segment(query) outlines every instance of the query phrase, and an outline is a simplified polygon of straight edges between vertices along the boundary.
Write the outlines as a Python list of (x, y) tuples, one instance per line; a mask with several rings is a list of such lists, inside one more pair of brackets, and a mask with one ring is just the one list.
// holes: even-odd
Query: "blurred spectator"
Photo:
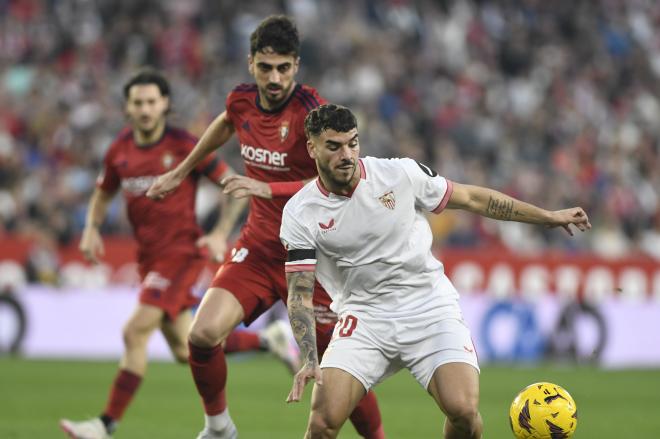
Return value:
[[(406, 156), (427, 162), (449, 178), (491, 186), (552, 209), (572, 204), (586, 207), (596, 231), (569, 241), (560, 233), (454, 217), (434, 224), (438, 244), (469, 246), (496, 245), (529, 252), (545, 247), (591, 249), (610, 257), (637, 250), (658, 256), (660, 170), (658, 137), (660, 133), (660, 35), (654, 29), (660, 18), (660, 3), (650, 0), (491, 1), (373, 0), (192, 1), (64, 0), (11, 0), (0, 3), (0, 230), (18, 234), (33, 226), (50, 233), (52, 242), (66, 243), (79, 233), (86, 203), (104, 151), (123, 122), (120, 84), (137, 68), (147, 63), (166, 70), (173, 84), (175, 122), (198, 132), (224, 107), (224, 98), (234, 82), (249, 79), (246, 71), (247, 33), (260, 18), (271, 13), (287, 13), (296, 16), (304, 36), (302, 81), (316, 85), (327, 99), (356, 108), (367, 155)], [(119, 205), (114, 205), (104, 232), (129, 233)], [(239, 157), (225, 157), (236, 165)]]

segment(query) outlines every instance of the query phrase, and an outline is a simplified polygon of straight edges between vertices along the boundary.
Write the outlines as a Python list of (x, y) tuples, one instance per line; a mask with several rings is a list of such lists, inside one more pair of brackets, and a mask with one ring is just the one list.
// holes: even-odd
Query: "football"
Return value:
[(567, 391), (558, 385), (546, 382), (540, 382), (531, 385), (520, 391), (511, 404), (509, 416), (510, 424), (515, 437), (519, 439), (555, 439), (570, 438), (576, 430), (577, 424), (577, 410), (575, 402)]

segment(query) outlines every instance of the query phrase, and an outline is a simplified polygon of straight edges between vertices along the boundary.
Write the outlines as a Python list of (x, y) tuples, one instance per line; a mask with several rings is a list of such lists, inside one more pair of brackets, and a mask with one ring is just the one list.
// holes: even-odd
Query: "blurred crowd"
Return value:
[[(431, 218), (437, 245), (462, 247), (501, 246), (523, 253), (542, 249), (591, 250), (609, 258), (642, 251), (660, 259), (660, 61), (660, 3), (653, 0), (462, 1), (438, 0), (287, 0), (269, 2), (220, 0), (0, 0), (0, 234), (30, 234), (53, 246), (73, 242), (82, 229), (86, 207), (105, 150), (124, 123), (121, 86), (136, 69), (147, 64), (163, 69), (173, 85), (173, 122), (199, 135), (212, 118), (224, 109), (225, 95), (238, 83), (251, 81), (247, 68), (248, 36), (262, 18), (274, 12), (295, 16), (302, 38), (300, 81), (316, 87), (328, 100), (349, 106), (358, 113), (363, 155), (411, 157), (424, 162), (453, 181), (489, 186), (552, 210), (579, 205), (589, 213), (594, 229), (573, 239), (561, 231), (485, 220), (469, 214), (453, 213)], [(130, 233), (119, 196), (104, 227), (104, 233)], [(230, 144), (219, 153), (240, 170), (239, 149)]]

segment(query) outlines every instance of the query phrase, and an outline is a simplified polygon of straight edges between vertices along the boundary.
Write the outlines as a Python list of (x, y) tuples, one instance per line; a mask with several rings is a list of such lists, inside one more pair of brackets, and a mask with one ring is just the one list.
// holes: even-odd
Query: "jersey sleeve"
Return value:
[(206, 157), (196, 166), (195, 171), (200, 174), (204, 175), (214, 182), (219, 183), (222, 177), (228, 169), (228, 165), (222, 160), (215, 155), (215, 153), (211, 153)]
[(237, 126), (239, 120), (236, 113), (236, 107), (237, 101), (244, 97), (247, 92), (250, 96), (254, 92), (256, 92), (256, 84), (251, 84), (243, 83), (236, 86), (227, 96), (225, 103), (225, 110), (226, 116), (229, 121), (232, 125)]
[(280, 240), (287, 250), (287, 260), (285, 263), (285, 272), (314, 271), (317, 263), (316, 252), (316, 244), (313, 236), (300, 220), (298, 216), (293, 214), (288, 202), (283, 211), (282, 222), (280, 233)]
[(416, 206), (437, 214), (444, 210), (451, 196), (453, 189), (452, 182), (444, 177), (440, 176), (433, 170), (424, 164), (408, 158), (400, 159), (399, 160), (411, 182), (412, 183)]
[(233, 91), (228, 94), (226, 99), (225, 102), (225, 111), (227, 119), (231, 122), (232, 125), (236, 126), (235, 120), (235, 116), (232, 104), (234, 101), (234, 96), (235, 92)]
[(313, 103), (316, 103), (315, 107), (329, 103), (328, 102), (328, 101), (320, 95), (316, 89), (312, 87), (309, 87), (309, 92), (312, 98)]
[(315, 88), (305, 85), (301, 85), (300, 89), (297, 96), (299, 97), (302, 104), (302, 111), (295, 111), (293, 128), (297, 137), (302, 139), (306, 139), (306, 136), (304, 128), (304, 122), (309, 112), (321, 105), (328, 104), (327, 100), (321, 96)]
[[(208, 155), (198, 163), (193, 172), (199, 175), (204, 175), (217, 184), (228, 168), (228, 166), (224, 161), (217, 157), (215, 152)], [(184, 157), (190, 154), (196, 145), (198, 140), (196, 137), (189, 133), (185, 132), (185, 140), (182, 144), (183, 152)]]
[(121, 180), (116, 168), (112, 163), (114, 148), (111, 146), (103, 161), (102, 169), (96, 181), (96, 187), (108, 193), (113, 193), (117, 191), (120, 185)]

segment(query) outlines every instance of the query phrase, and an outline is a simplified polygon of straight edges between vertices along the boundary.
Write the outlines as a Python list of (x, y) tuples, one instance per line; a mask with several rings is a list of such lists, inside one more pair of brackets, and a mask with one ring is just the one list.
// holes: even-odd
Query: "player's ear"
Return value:
[(313, 159), (316, 159), (316, 153), (315, 149), (314, 144), (311, 140), (312, 139), (308, 139), (306, 143), (307, 148), (309, 156)]
[(251, 54), (248, 54), (248, 68), (250, 75), (254, 76), (254, 59)]
[(294, 75), (298, 73), (300, 62), (300, 58), (299, 56), (295, 58), (293, 65), (294, 69), (293, 70)]

